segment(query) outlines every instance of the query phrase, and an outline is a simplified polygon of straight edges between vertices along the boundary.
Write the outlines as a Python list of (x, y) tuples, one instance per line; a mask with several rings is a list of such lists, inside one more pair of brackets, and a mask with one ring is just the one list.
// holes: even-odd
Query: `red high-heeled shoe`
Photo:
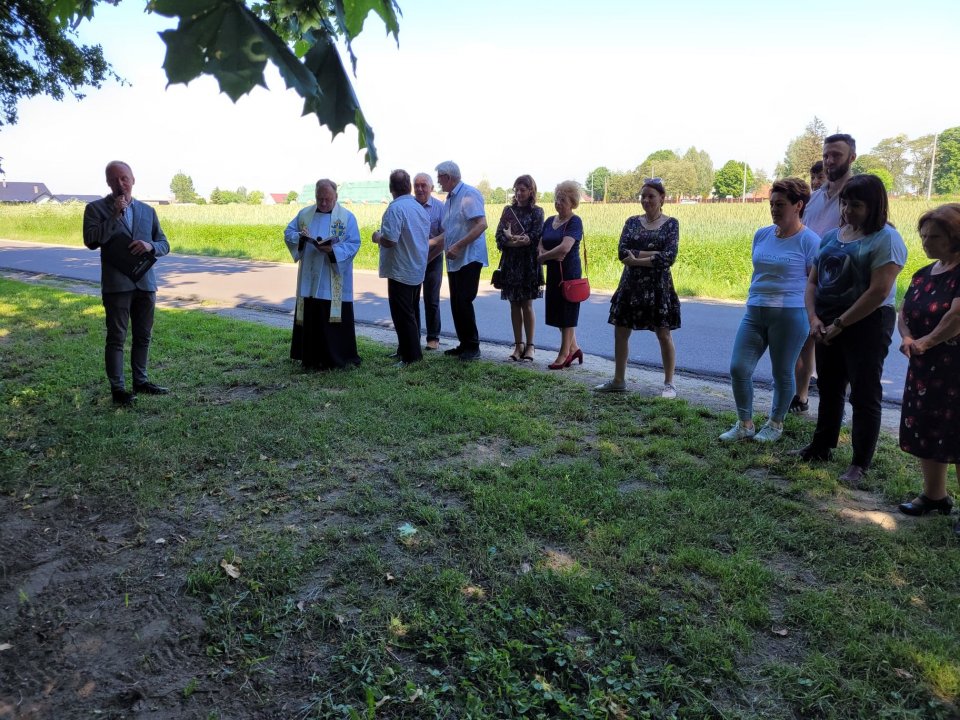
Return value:
[(570, 362), (570, 355), (564, 361), (560, 361), (548, 364), (548, 369), (553, 370), (557, 370), (565, 368), (569, 366)]
[(562, 367), (566, 368), (570, 366), (574, 360), (579, 360), (579, 364), (582, 365), (583, 363), (583, 356), (582, 349), (579, 349), (575, 352), (570, 354), (566, 359)]

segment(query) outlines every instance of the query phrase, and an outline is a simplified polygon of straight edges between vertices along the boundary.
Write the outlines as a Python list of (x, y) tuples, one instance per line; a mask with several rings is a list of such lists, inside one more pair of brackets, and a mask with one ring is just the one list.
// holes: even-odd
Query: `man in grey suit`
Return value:
[[(136, 394), (166, 394), (169, 390), (148, 381), (147, 362), (155, 309), (156, 277), (152, 267), (136, 281), (109, 262), (105, 248), (101, 253), (101, 289), (106, 318), (105, 366), (114, 404), (131, 405)], [(153, 208), (132, 198), (132, 190), (135, 180), (130, 165), (121, 161), (111, 161), (106, 167), (106, 180), (112, 194), (86, 205), (83, 224), (83, 242), (89, 249), (101, 249), (109, 245), (114, 255), (121, 248), (111, 245), (119, 242), (135, 258), (148, 254), (156, 258), (169, 253), (169, 245)], [(123, 366), (124, 347), (128, 326), (132, 319), (132, 336), (131, 355), (133, 393), (125, 389)]]

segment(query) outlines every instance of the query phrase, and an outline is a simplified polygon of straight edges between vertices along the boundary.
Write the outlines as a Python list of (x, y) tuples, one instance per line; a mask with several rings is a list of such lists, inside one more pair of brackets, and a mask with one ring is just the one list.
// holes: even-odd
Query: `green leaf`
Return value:
[(336, 12), (344, 26), (348, 41), (352, 40), (362, 31), (365, 20), (370, 11), (376, 12), (381, 18), (386, 26), (388, 32), (398, 38), (399, 24), (396, 12), (397, 8), (393, 0), (335, 0)]
[(225, 4), (223, 0), (151, 0), (147, 7), (148, 11), (167, 17), (175, 17), (193, 19), (213, 10), (220, 6)]
[[(247, 10), (248, 20), (256, 30), (263, 44), (263, 50), (278, 69), (288, 88), (293, 89), (303, 97), (310, 97), (318, 93), (318, 85), (314, 76), (282, 40), (262, 21)], [(297, 44), (303, 43), (303, 52), (307, 53), (311, 44), (307, 41), (302, 40)]]
[[(349, 124), (357, 125), (359, 147), (366, 150), (365, 159), (371, 168), (375, 167), (377, 154), (373, 142), (373, 131), (366, 122), (335, 43), (336, 31), (330, 23), (323, 22), (316, 29), (298, 33), (298, 17), (289, 10), (277, 10), (279, 17), (269, 18), (294, 44), (295, 52), (280, 35), (242, 2), (235, 0), (156, 0), (151, 7), (159, 14), (180, 18), (177, 28), (159, 33), (167, 47), (164, 68), (170, 83), (188, 83), (203, 73), (217, 78), (221, 90), (235, 102), (256, 86), (266, 86), (263, 72), (268, 60), (275, 64), (288, 88), (295, 90), (304, 100), (304, 114), (311, 113), (336, 136)], [(350, 21), (357, 32), (362, 28), (363, 18), (372, 9), (396, 24), (393, 4), (388, 0), (363, 0), (342, 6), (341, 0), (334, 0), (344, 11), (352, 14)]]
[(311, 33), (307, 37), (314, 40), (314, 45), (304, 58), (304, 64), (316, 79), (319, 91), (316, 96), (305, 98), (304, 114), (315, 113), (320, 123), (328, 127), (334, 135), (340, 134), (348, 124), (354, 124), (358, 131), (358, 147), (367, 150), (365, 157), (371, 168), (375, 167), (377, 158), (376, 150), (373, 141), (373, 130), (367, 123), (363, 115), (351, 83), (335, 45), (329, 36), (318, 36)]

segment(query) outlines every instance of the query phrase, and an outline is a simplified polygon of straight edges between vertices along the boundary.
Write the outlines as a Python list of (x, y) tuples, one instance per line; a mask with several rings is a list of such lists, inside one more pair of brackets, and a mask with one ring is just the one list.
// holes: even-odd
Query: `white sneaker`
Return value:
[(734, 442), (746, 439), (753, 438), (756, 434), (755, 428), (744, 426), (739, 420), (731, 429), (720, 435), (718, 439), (723, 442)]
[(660, 394), (660, 398), (670, 399), (674, 399), (677, 397), (677, 393), (676, 389), (673, 384), (668, 383), (664, 383), (663, 387)]
[(768, 422), (753, 436), (754, 441), (764, 443), (770, 443), (775, 442), (780, 439), (783, 433), (783, 427), (777, 428)]

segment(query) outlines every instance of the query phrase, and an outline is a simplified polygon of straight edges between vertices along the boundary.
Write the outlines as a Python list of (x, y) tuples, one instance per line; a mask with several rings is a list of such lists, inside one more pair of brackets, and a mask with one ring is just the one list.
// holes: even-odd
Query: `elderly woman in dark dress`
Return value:
[[(509, 356), (509, 360), (533, 362), (535, 353), (534, 336), (535, 326), (534, 299), (542, 297), (544, 281), (542, 269), (537, 259), (538, 247), (544, 223), (544, 213), (542, 208), (536, 205), (537, 187), (531, 175), (520, 175), (513, 184), (514, 198), (512, 204), (504, 208), (496, 233), (496, 243), (501, 252), (501, 298), (510, 302), (512, 327), (515, 341), (513, 353)], [(526, 343), (522, 342), (525, 331)]]
[(660, 346), (665, 380), (659, 395), (665, 398), (676, 398), (676, 391), (673, 382), (676, 355), (671, 333), (680, 327), (680, 302), (674, 287), (670, 269), (678, 254), (679, 224), (676, 219), (662, 214), (666, 192), (660, 178), (646, 178), (639, 197), (645, 214), (628, 218), (622, 231), (618, 253), (624, 268), (618, 288), (612, 297), (608, 323), (615, 325), (615, 373), (613, 379), (593, 388), (598, 392), (622, 392), (626, 390), (625, 375), (629, 349), (629, 339), (633, 330), (649, 330), (656, 334)]
[(579, 185), (574, 181), (567, 180), (556, 186), (554, 204), (558, 214), (545, 221), (538, 250), (538, 262), (547, 266), (545, 298), (545, 324), (561, 329), (561, 344), (556, 360), (547, 366), (551, 371), (569, 367), (575, 359), (583, 364), (583, 354), (577, 342), (576, 331), (579, 315), (579, 304), (566, 301), (563, 297), (560, 285), (562, 280), (578, 279), (582, 277), (579, 249), (583, 234), (582, 220), (572, 212), (578, 207), (580, 194)]
[[(917, 498), (899, 506), (900, 511), (910, 515), (922, 515), (933, 511), (948, 515), (954, 502), (947, 492), (948, 465), (953, 464), (960, 480), (960, 340), (960, 204), (953, 203), (940, 206), (922, 215), (917, 225), (926, 256), (937, 261), (915, 272), (905, 298), (898, 321), (902, 342), (900, 350), (909, 360), (901, 413), (900, 446), (905, 452), (919, 457), (923, 476), (923, 491)], [(954, 532), (960, 540), (960, 523), (956, 523)]]

